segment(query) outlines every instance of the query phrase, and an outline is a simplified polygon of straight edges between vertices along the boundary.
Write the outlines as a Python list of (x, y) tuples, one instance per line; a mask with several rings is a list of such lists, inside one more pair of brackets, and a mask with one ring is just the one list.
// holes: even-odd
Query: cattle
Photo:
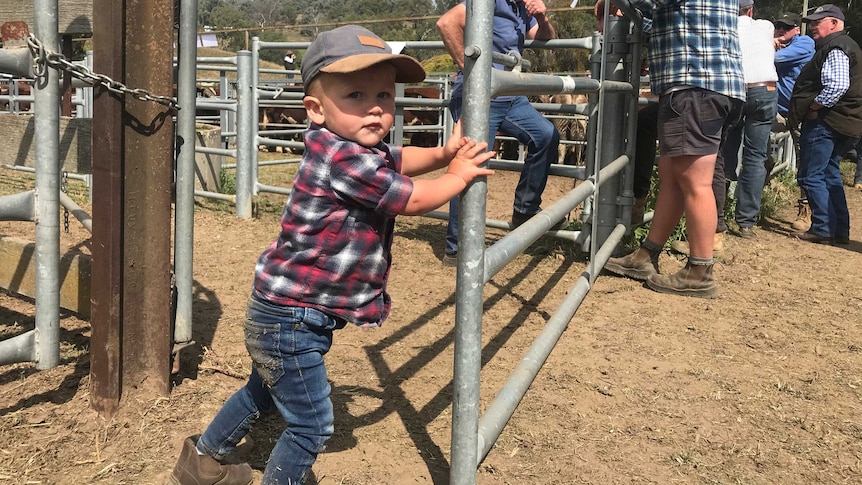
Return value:
[[(552, 120), (560, 135), (561, 140), (573, 141), (577, 143), (560, 143), (559, 148), (558, 163), (569, 165), (584, 165), (587, 129), (587, 119), (579, 115), (571, 116), (564, 115)], [(557, 104), (565, 105), (584, 104), (588, 102), (587, 96), (582, 94), (558, 93), (560, 94), (542, 95), (538, 97), (540, 103)]]
[[(439, 108), (431, 107), (427, 108), (419, 107), (405, 107), (403, 111), (404, 121), (404, 127), (411, 126), (411, 127), (422, 126), (434, 126), (440, 124), (441, 110), (448, 116), (447, 108)], [(440, 139), (439, 132), (435, 129), (424, 131), (410, 131), (408, 145), (424, 147), (434, 147), (439, 145)], [(411, 98), (434, 99), (440, 99), (442, 95), (441, 88), (433, 86), (414, 86), (405, 88), (404, 96)]]
[[(284, 130), (288, 129), (297, 130), (302, 130), (307, 124), (307, 113), (304, 107), (288, 107), (290, 106), (267, 107), (261, 106), (259, 109), (259, 130), (260, 136), (276, 139), (301, 141), (301, 135), (266, 134), (266, 130)], [(275, 151), (287, 153), (292, 151), (285, 147), (277, 147), (266, 145), (262, 145), (259, 149), (271, 152)]]

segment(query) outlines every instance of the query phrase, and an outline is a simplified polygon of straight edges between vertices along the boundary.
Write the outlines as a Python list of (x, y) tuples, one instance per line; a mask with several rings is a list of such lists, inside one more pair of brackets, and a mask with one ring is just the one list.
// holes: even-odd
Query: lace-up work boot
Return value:
[[(688, 241), (678, 240), (672, 242), (670, 246), (671, 250), (678, 253), (686, 255), (690, 255), (690, 249)], [(724, 232), (719, 232), (714, 234), (713, 245), (713, 255), (719, 255), (724, 250), (723, 242)]]
[(811, 211), (809, 206), (807, 200), (800, 200), (798, 203), (798, 213), (795, 221), (791, 225), (792, 229), (799, 232), (805, 232), (809, 230), (811, 226)]
[(691, 297), (712, 298), (717, 297), (717, 289), (712, 274), (713, 264), (692, 264), (688, 262), (685, 267), (676, 273), (669, 275), (652, 275), (647, 278), (646, 285), (651, 289), (657, 292)]
[(627, 256), (616, 258), (609, 258), (604, 267), (608, 271), (616, 275), (628, 277), (640, 281), (644, 281), (651, 275), (657, 274), (659, 270), (658, 265), (658, 258), (660, 251), (656, 251), (652, 254), (645, 247), (641, 247)]
[(170, 485), (250, 485), (253, 479), (251, 467), (247, 463), (237, 464), (223, 464), (208, 455), (199, 455), (195, 449), (196, 441), (190, 436), (184, 441), (182, 451), (169, 480)]

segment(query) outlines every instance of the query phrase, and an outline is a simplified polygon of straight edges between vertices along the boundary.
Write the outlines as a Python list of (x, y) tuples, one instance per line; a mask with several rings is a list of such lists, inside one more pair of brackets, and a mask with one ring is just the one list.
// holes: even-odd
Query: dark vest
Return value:
[(824, 63), (830, 51), (837, 48), (844, 52), (850, 59), (850, 88), (832, 108), (821, 108), (821, 118), (830, 128), (843, 135), (854, 137), (862, 137), (862, 51), (857, 43), (844, 32), (836, 32), (817, 42), (814, 57), (802, 69), (794, 87), (790, 102), (789, 119), (795, 124), (803, 121), (814, 99), (822, 91), (821, 72)]

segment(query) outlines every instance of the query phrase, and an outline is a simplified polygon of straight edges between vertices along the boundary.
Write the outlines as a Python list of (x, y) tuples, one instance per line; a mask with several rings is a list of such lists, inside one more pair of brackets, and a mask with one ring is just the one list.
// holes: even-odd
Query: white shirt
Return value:
[(756, 20), (748, 16), (739, 16), (738, 21), (738, 32), (742, 54), (742, 62), (745, 80), (746, 84), (766, 82), (776, 82), (778, 78), (774, 63), (774, 55), (775, 51), (773, 42), (774, 26), (770, 21), (762, 19)]

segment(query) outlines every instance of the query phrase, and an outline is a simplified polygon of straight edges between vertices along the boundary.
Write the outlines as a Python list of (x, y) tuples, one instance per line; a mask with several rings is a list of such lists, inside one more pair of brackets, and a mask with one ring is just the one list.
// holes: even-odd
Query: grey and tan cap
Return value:
[(333, 73), (347, 73), (356, 72), (382, 62), (391, 62), (396, 68), (396, 82), (422, 82), (427, 75), (420, 63), (408, 55), (393, 54), (391, 48), (379, 37), (365, 28), (355, 25), (346, 25), (332, 30), (319, 33), (309, 46), (302, 60), (301, 75), (306, 91), (310, 82), (322, 72)]

